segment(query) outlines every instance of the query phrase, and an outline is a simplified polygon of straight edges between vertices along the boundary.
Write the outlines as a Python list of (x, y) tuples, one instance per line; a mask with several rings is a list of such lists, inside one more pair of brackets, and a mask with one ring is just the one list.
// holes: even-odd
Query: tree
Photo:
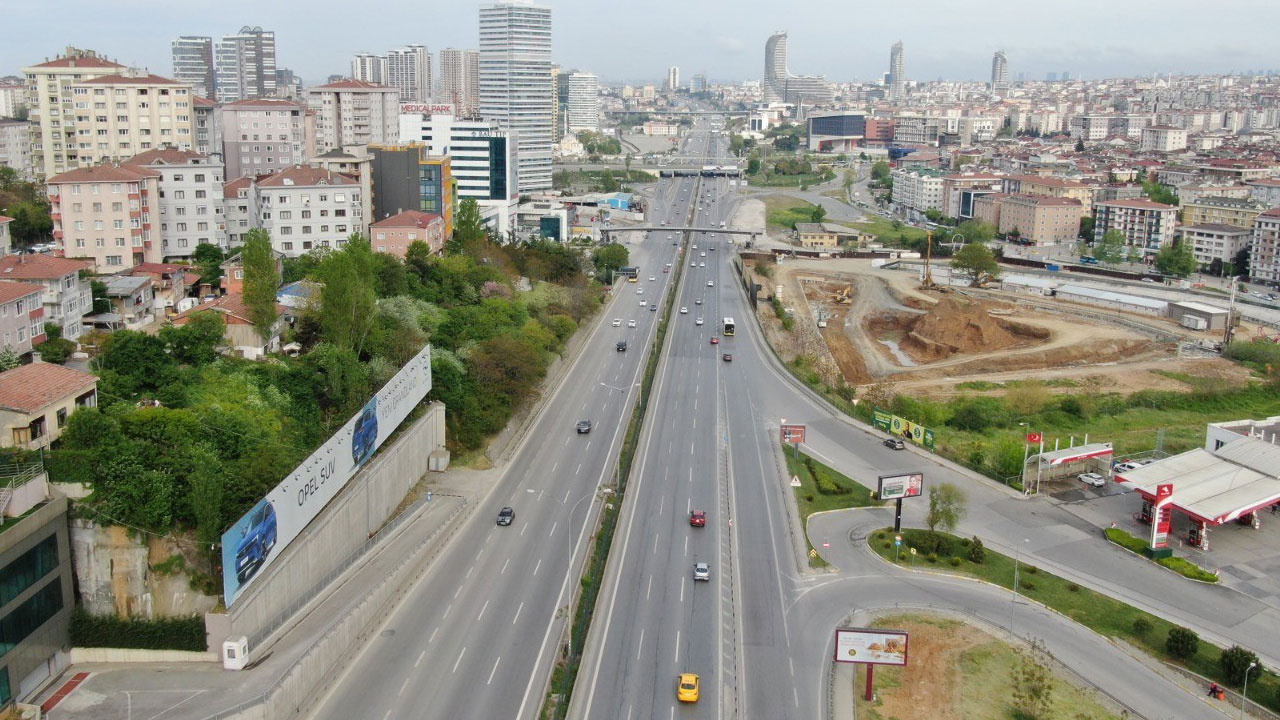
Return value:
[(929, 509), (925, 520), (931, 533), (940, 529), (946, 532), (953, 531), (958, 524), (967, 514), (967, 496), (961, 488), (951, 483), (941, 483), (931, 488), (929, 492)]
[(1096, 223), (1096, 218), (1091, 215), (1081, 217), (1080, 226), (1079, 237), (1090, 242), (1094, 239), (1094, 230)]
[(22, 363), (19, 357), (10, 347), (6, 346), (0, 350), (0, 372), (3, 372), (15, 368)]
[(225, 321), (221, 313), (210, 311), (196, 312), (183, 326), (167, 326), (160, 329), (159, 336), (166, 345), (171, 356), (180, 363), (195, 366), (201, 366), (213, 362), (218, 356), (217, 347), (222, 344), (225, 333)]
[(1012, 702), (1019, 716), (1025, 720), (1037, 720), (1047, 716), (1052, 704), (1054, 681), (1044, 661), (1045, 651), (1040, 641), (1036, 640), (1032, 642), (1030, 651), (1020, 653), (1019, 664), (1012, 677)]
[(1219, 658), (1219, 664), (1225, 678), (1229, 684), (1236, 686), (1242, 685), (1246, 673), (1250, 668), (1251, 664), (1256, 664), (1251, 673), (1252, 678), (1256, 679), (1262, 674), (1262, 668), (1258, 656), (1254, 653), (1236, 644), (1222, 652)]
[(1153, 180), (1148, 180), (1142, 184), (1143, 192), (1148, 198), (1154, 202), (1170, 205), (1178, 205), (1179, 199), (1175, 191), (1167, 186), (1159, 183)]
[(373, 322), (376, 299), (373, 254), (368, 240), (353, 233), (341, 251), (332, 253), (323, 260), (319, 269), (319, 275), (322, 282), (320, 320), (324, 339), (339, 349), (351, 350), (359, 355)]
[(1085, 146), (1084, 142), (1082, 138), (1077, 139), (1075, 146), (1075, 152), (1080, 153), (1085, 152)]
[(7, 165), (0, 165), (0, 190), (11, 191), (20, 181), (19, 175), (17, 170)]
[(1250, 247), (1244, 247), (1236, 253), (1231, 262), (1232, 267), (1231, 272), (1233, 276), (1238, 277), (1243, 276), (1247, 277), (1249, 275), (1250, 261)]
[(992, 251), (985, 245), (981, 243), (969, 243), (959, 250), (951, 262), (951, 267), (970, 279), (970, 287), (976, 287), (985, 282), (999, 277), (1001, 269)]
[(1161, 273), (1178, 277), (1186, 277), (1196, 271), (1198, 264), (1191, 250), (1189, 243), (1180, 240), (1176, 240), (1171, 243), (1162, 247), (1155, 257), (1155, 266)]
[(1184, 660), (1189, 659), (1198, 652), (1199, 644), (1198, 634), (1189, 629), (1181, 627), (1174, 627), (1169, 630), (1166, 641), (1166, 652), (1175, 659)]
[(64, 364), (76, 347), (74, 342), (64, 339), (62, 335), (62, 328), (57, 323), (47, 322), (43, 327), (46, 337), (45, 341), (33, 347), (35, 351), (40, 352), (43, 361), (58, 364)]
[(611, 272), (615, 272), (629, 263), (629, 252), (625, 246), (617, 243), (612, 243), (599, 248), (595, 251), (593, 260), (599, 277), (603, 280), (607, 280)]
[(199, 270), (201, 276), (200, 281), (216, 287), (222, 276), (221, 264), (225, 259), (225, 254), (219, 246), (209, 243), (199, 243), (193, 253), (193, 260)]
[(975, 219), (969, 219), (961, 223), (957, 228), (956, 232), (962, 235), (967, 243), (971, 243), (975, 242), (984, 243), (989, 241), (995, 238), (997, 231), (996, 226), (991, 223)]
[(269, 235), (263, 229), (253, 229), (246, 234), (240, 257), (244, 266), (243, 300), (256, 333), (266, 342), (271, 336), (273, 329), (279, 317), (277, 310), (277, 296), (280, 278)]
[(819, 204), (814, 206), (810, 212), (811, 222), (816, 223), (821, 223), (825, 217), (827, 212), (824, 206)]
[(9, 210), (13, 219), (10, 228), (11, 235), (18, 244), (27, 245), (46, 239), (51, 233), (53, 226), (47, 203), (37, 202), (21, 202)]
[(747, 173), (750, 175), (754, 175), (759, 173), (761, 168), (761, 163), (759, 158), (754, 156), (748, 159), (747, 168)]
[(871, 177), (874, 182), (881, 183), (891, 178), (891, 168), (888, 162), (883, 160), (873, 163), (871, 170)]
[(1103, 264), (1115, 264), (1123, 261), (1127, 252), (1125, 236), (1120, 230), (1107, 230), (1102, 239), (1093, 246), (1093, 257)]
[(461, 201), (454, 217), (454, 227), (448, 250), (451, 254), (459, 252), (467, 244), (487, 238), (487, 229), (482, 218), (477, 201), (473, 198), (466, 198)]

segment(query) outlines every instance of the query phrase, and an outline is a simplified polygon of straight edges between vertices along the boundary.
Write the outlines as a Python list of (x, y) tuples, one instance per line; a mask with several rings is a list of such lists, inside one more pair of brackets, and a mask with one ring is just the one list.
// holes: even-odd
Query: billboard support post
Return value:
[(898, 534), (901, 530), (902, 512), (902, 499), (900, 496), (896, 501), (895, 517), (894, 524), (894, 532)]
[(864, 699), (869, 702), (873, 700), (873, 672), (875, 665), (869, 663), (864, 665), (866, 669), (866, 682)]

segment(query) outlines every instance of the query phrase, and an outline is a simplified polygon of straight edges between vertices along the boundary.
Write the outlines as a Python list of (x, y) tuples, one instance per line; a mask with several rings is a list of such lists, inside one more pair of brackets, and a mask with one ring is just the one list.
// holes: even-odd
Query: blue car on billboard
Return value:
[(236, 546), (235, 563), (236, 576), (240, 585), (244, 585), (262, 566), (277, 540), (277, 519), (275, 509), (269, 501), (264, 500), (250, 513), (248, 526), (243, 537)]
[(376, 397), (364, 408), (355, 425), (351, 447), (353, 464), (357, 467), (361, 466), (373, 453), (376, 448), (378, 432)]

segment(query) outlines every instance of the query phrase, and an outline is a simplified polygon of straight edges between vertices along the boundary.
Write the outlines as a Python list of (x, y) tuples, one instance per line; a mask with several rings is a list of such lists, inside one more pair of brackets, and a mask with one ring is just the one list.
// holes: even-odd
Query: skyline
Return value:
[[(886, 71), (889, 46), (898, 39), (904, 43), (906, 78), (917, 81), (988, 81), (992, 54), (1001, 48), (1008, 54), (1011, 79), (1043, 80), (1046, 74), (1068, 71), (1078, 78), (1136, 77), (1157, 74), (1213, 74), (1270, 69), (1280, 65), (1267, 50), (1266, 29), (1280, 22), (1280, 4), (1264, 0), (1233, 0), (1231, 12), (1204, 14), (1202, 5), (1186, 0), (1167, 0), (1158, 9), (1088, 0), (1075, 4), (1073, 14), (1030, 10), (1010, 0), (992, 0), (984, 11), (955, 15), (942, 0), (920, 0), (910, 13), (879, 7), (857, 9), (829, 0), (808, 3), (804, 12), (778, 8), (761, 0), (707, 0), (698, 18), (682, 19), (683, 6), (669, 0), (648, 4), (649, 12), (602, 26), (594, 4), (583, 0), (540, 2), (553, 10), (553, 60), (562, 66), (596, 73), (604, 83), (662, 82), (668, 66), (679, 66), (684, 79), (701, 73), (716, 81), (760, 80), (764, 43), (775, 31), (786, 30), (790, 36), (789, 65), (794, 74), (825, 75), (830, 82), (875, 81)], [(86, 0), (66, 0), (56, 19), (36, 5), (6, 5), (6, 20), (25, 30), (0, 49), (0, 75), (19, 74), (22, 68), (54, 57), (67, 45), (96, 50), (122, 63), (171, 75), (170, 42), (182, 35), (223, 36), (254, 24), (277, 33), (279, 67), (291, 69), (311, 85), (333, 74), (348, 74), (350, 57), (420, 42), (432, 50), (478, 47), (478, 1), (431, 9), (407, 0), (389, 0), (379, 12), (333, 20), (337, 2), (305, 3), (287, 0), (269, 6), (237, 0), (215, 4), (204, 0), (181, 7), (158, 0), (127, 0), (116, 4), (108, 18)], [(398, 22), (421, 20), (430, 30), (419, 36), (387, 31), (389, 18)], [(145, 23), (145, 35), (130, 42), (109, 42), (112, 37), (127, 37)]]

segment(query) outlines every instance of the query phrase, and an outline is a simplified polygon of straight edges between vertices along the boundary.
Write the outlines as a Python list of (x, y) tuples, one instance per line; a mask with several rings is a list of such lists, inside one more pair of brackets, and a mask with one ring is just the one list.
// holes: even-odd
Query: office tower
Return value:
[(1046, 76), (1046, 82), (1057, 82), (1059, 78), (1059, 74), (1056, 72), (1048, 72)]
[(23, 72), (27, 79), (29, 89), (30, 159), (32, 171), (39, 177), (46, 178), (79, 167), (76, 134), (77, 117), (86, 115), (89, 108), (75, 109), (72, 84), (103, 76), (116, 74), (125, 69), (123, 65), (102, 58), (94, 51), (67, 47), (64, 55), (53, 60), (25, 68)]
[(237, 34), (225, 36), (219, 41), (215, 49), (215, 63), (217, 98), (218, 102), (232, 102), (243, 99), (275, 96), (277, 92), (276, 75), (276, 52), (275, 35), (273, 31), (265, 31), (260, 27), (244, 26)]
[(679, 86), (679, 68), (676, 66), (672, 66), (668, 68), (667, 74), (666, 89), (669, 91), (675, 91)]
[(213, 44), (212, 38), (207, 36), (181, 36), (171, 44), (173, 77), (178, 82), (190, 84), (195, 95), (199, 97), (212, 98), (216, 89)]
[(787, 32), (781, 31), (771, 36), (766, 43), (763, 88), (765, 102), (782, 102), (798, 104), (809, 104), (830, 103), (834, 98), (833, 92), (823, 76), (797, 76), (789, 73), (787, 65)]
[(1007, 96), (1009, 89), (1009, 69), (1007, 56), (1002, 49), (994, 54), (992, 64), (990, 89), (993, 94), (1002, 97)]
[(902, 42), (898, 41), (891, 46), (888, 90), (891, 99), (901, 99), (904, 94), (905, 83), (904, 64), (904, 51)]
[(597, 76), (591, 73), (575, 72), (568, 76), (567, 89), (566, 121), (568, 130), (572, 132), (583, 130), (598, 131), (600, 123), (600, 102)]
[(706, 74), (696, 74), (691, 78), (690, 87), (690, 93), (701, 93), (707, 91), (709, 86), (708, 80)]
[(361, 53), (354, 56), (351, 61), (351, 79), (374, 84), (385, 84), (388, 71), (388, 61), (386, 57), (367, 53)]
[(479, 105), (482, 117), (497, 121), (502, 129), (517, 132), (518, 189), (522, 192), (551, 190), (555, 89), (552, 78), (551, 55), (552, 26), (550, 8), (526, 2), (501, 2), (480, 6)]
[(432, 98), (433, 93), (431, 53), (424, 45), (410, 45), (389, 52), (386, 58), (386, 75), (382, 83), (398, 89), (401, 102), (426, 102)]

